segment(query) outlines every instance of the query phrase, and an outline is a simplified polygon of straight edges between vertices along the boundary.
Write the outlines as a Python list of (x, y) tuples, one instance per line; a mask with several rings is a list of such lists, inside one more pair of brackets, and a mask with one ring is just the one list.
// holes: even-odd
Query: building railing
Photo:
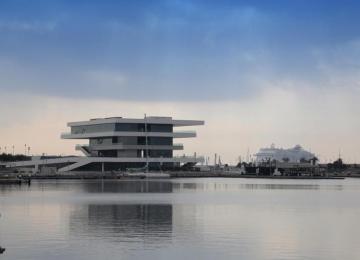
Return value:
[[(66, 135), (73, 135), (90, 134), (94, 134), (106, 132), (107, 133), (111, 132), (122, 133), (134, 132), (135, 133), (143, 133), (147, 131), (105, 131), (93, 132), (79, 131), (75, 131), (77, 132), (61, 132), (61, 136)], [(146, 132), (149, 133), (181, 133), (196, 134), (196, 131), (192, 130), (181, 130), (181, 131), (163, 132), (148, 131)]]
[(91, 148), (90, 147), (94, 150), (110, 150), (137, 149), (141, 150), (146, 149), (146, 147), (150, 150), (154, 150), (158, 149), (165, 150), (169, 149), (170, 150), (181, 150), (184, 148), (183, 144), (157, 145), (150, 144), (147, 146), (146, 145), (142, 144), (129, 144), (113, 143), (111, 144), (98, 144), (89, 146), (88, 144), (76, 144), (76, 149), (79, 150), (83, 148), (83, 147), (87, 148)]
[(173, 133), (177, 133), (192, 134), (196, 134), (196, 131), (188, 130), (184, 131), (173, 131)]

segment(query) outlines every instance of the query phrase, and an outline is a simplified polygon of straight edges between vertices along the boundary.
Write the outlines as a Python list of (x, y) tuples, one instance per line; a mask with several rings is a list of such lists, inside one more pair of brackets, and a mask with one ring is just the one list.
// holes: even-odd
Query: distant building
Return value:
[(103, 171), (124, 170), (133, 168), (156, 169), (170, 169), (178, 167), (185, 164), (191, 166), (203, 161), (203, 157), (196, 156), (196, 154), (192, 156), (173, 156), (173, 150), (183, 150), (183, 145), (174, 143), (174, 138), (187, 138), (196, 137), (196, 131), (174, 131), (174, 128), (185, 126), (189, 126), (204, 125), (204, 121), (190, 120), (176, 120), (169, 117), (146, 117), (138, 119), (117, 117), (92, 119), (88, 121), (72, 122), (67, 124), (71, 129), (69, 133), (60, 134), (62, 139), (72, 139), (87, 140), (87, 144), (78, 144), (75, 149), (82, 151), (85, 156), (81, 156), (61, 158), (33, 158), (33, 161), (13, 162), (8, 164), (9, 167), (20, 167), (35, 166), (35, 171), (44, 166), (49, 166), (56, 165), (59, 172), (76, 171)]
[(63, 139), (88, 139), (88, 144), (84, 145), (77, 145), (76, 149), (81, 151), (88, 157), (93, 158), (93, 164), (99, 161), (107, 162), (104, 168), (111, 169), (140, 168), (147, 166), (151, 168), (171, 168), (182, 163), (191, 163), (195, 164), (202, 158), (188, 157), (173, 158), (173, 150), (183, 150), (183, 145), (174, 143), (174, 138), (187, 138), (196, 137), (196, 131), (174, 131), (174, 127), (203, 125), (205, 121), (185, 120), (174, 120), (170, 117), (145, 117), (141, 119), (133, 119), (117, 117), (100, 119), (92, 119), (87, 121), (67, 123), (71, 129), (70, 133), (61, 134)]
[(300, 145), (296, 145), (295, 147), (287, 149), (280, 148), (276, 148), (274, 144), (267, 148), (261, 148), (258, 153), (255, 154), (256, 158), (256, 162), (261, 162), (272, 161), (274, 160), (280, 162), (291, 162), (295, 163), (304, 160), (308, 161), (315, 157), (316, 156), (312, 153), (303, 149)]

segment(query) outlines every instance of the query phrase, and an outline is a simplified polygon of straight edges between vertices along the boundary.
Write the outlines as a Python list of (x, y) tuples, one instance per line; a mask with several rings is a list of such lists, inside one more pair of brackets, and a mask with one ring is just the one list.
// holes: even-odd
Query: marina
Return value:
[(276, 260), (360, 260), (360, 118), (360, 1), (335, 1), (163, 0), (81, 1), (61, 0), (0, 0), (0, 260)]
[(249, 153), (246, 161), (239, 160), (238, 165), (231, 165), (222, 162), (219, 154), (214, 153), (214, 163), (210, 164), (210, 158), (196, 153), (192, 156), (180, 155), (175, 153), (184, 149), (183, 145), (174, 143), (174, 138), (196, 138), (196, 131), (174, 131), (174, 128), (204, 125), (204, 120), (180, 120), (162, 116), (147, 116), (145, 113), (144, 118), (128, 118), (118, 117), (96, 118), (85, 121), (71, 122), (67, 124), (71, 132), (61, 134), (62, 139), (86, 140), (88, 144), (79, 144), (75, 146), (76, 150), (82, 152), (84, 156), (48, 156), (44, 155), (36, 156), (30, 156), (26, 152), (30, 147), (25, 145), (25, 150), (25, 154), (0, 154), (0, 184), (21, 184), (24, 180), (37, 179), (80, 179), (173, 178), (205, 177), (236, 178), (264, 178), (287, 179), (334, 179), (360, 176), (360, 166), (344, 164), (339, 156), (337, 161), (327, 164), (321, 164), (315, 154), (306, 150), (299, 145), (286, 149), (277, 147), (273, 144), (267, 148), (261, 148), (254, 155), (255, 161)]

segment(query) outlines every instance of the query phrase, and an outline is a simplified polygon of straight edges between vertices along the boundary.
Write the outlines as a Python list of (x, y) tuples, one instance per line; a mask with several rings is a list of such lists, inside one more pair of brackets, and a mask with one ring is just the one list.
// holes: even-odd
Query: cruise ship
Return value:
[(280, 162), (293, 162), (295, 163), (300, 162), (304, 160), (308, 161), (314, 158), (315, 156), (314, 154), (304, 149), (299, 145), (296, 145), (295, 147), (287, 149), (279, 148), (275, 147), (274, 143), (270, 147), (266, 148), (261, 148), (258, 153), (255, 154), (256, 160), (256, 162), (263, 162), (272, 161), (274, 160)]

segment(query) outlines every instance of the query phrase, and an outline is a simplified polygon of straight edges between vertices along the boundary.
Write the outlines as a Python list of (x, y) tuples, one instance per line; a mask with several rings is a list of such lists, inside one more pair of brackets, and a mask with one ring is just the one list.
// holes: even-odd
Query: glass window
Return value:
[(148, 137), (148, 145), (172, 145), (173, 143), (173, 138), (171, 137)]
[(173, 132), (173, 125), (165, 124), (148, 124), (147, 127), (148, 127), (148, 131), (151, 132)]
[(89, 125), (81, 126), (72, 126), (71, 129), (71, 133), (74, 134), (94, 133), (101, 132), (109, 132), (114, 131), (115, 127), (115, 124), (106, 123), (106, 124)]

